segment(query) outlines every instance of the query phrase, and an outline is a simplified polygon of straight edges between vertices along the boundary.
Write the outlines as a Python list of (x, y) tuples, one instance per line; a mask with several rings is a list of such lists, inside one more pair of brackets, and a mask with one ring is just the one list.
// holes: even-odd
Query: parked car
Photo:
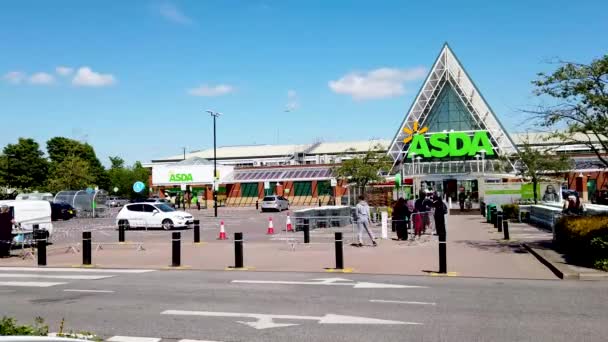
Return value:
[(264, 212), (269, 210), (273, 210), (280, 211), (289, 209), (289, 201), (285, 198), (283, 196), (271, 195), (273, 196), (268, 196), (264, 197), (262, 202), (261, 205), (261, 211)]
[(168, 205), (172, 207), (174, 207), (174, 205), (167, 199), (154, 197), (152, 198), (136, 198), (131, 200), (130, 202), (133, 203), (163, 203)]
[(51, 221), (64, 220), (68, 220), (76, 216), (76, 211), (70, 204), (63, 202), (56, 203), (51, 203)]
[(124, 225), (128, 228), (135, 227), (161, 227), (166, 230), (174, 228), (186, 227), (194, 222), (192, 215), (186, 212), (176, 210), (165, 203), (158, 202), (156, 203), (134, 203), (126, 204), (119, 212), (116, 218), (117, 226)]
[(128, 203), (129, 201), (126, 199), (118, 197), (109, 197), (106, 203), (107, 206), (112, 207), (120, 207)]
[(579, 195), (577, 191), (573, 190), (566, 189), (562, 189), (562, 199), (564, 200), (568, 200), (570, 196), (571, 197), (576, 197)]

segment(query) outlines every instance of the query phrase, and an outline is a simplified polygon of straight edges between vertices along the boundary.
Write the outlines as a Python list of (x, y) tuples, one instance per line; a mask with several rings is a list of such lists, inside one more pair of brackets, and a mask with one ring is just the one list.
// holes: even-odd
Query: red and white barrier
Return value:
[(272, 217), (269, 217), (269, 220), (267, 232), (268, 235), (273, 235), (274, 233), (274, 228), (273, 224)]
[(289, 212), (287, 213), (286, 224), (286, 231), (288, 232), (292, 232), (294, 231), (293, 228), (291, 221)]

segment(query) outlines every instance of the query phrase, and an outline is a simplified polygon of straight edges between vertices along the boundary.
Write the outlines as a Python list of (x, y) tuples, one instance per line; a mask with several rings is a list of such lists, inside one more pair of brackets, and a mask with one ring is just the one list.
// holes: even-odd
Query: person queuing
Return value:
[(15, 221), (13, 218), (7, 205), (3, 205), (0, 208), (0, 258), (5, 258), (10, 256), (10, 250), (12, 242), (13, 236), (12, 231)]
[(395, 228), (397, 235), (397, 240), (408, 240), (408, 234), (407, 230), (408, 228), (409, 218), (411, 213), (408, 207), (404, 198), (399, 198), (393, 208), (392, 217), (392, 223)]
[(413, 215), (414, 232), (414, 236), (420, 237), (425, 229), (429, 225), (429, 221), (428, 212), (430, 211), (429, 202), (426, 198), (425, 193), (421, 191), (420, 194), (416, 200), (414, 206), (415, 210), (415, 215)]
[(355, 208), (356, 212), (358, 231), (358, 242), (354, 245), (358, 247), (363, 247), (363, 232), (365, 231), (369, 237), (372, 242), (373, 246), (377, 246), (374, 236), (370, 229), (370, 211), (369, 206), (365, 200), (365, 195), (361, 195), (358, 197), (359, 201)]
[(437, 235), (439, 235), (440, 241), (445, 241), (446, 232), (445, 219), (445, 214), (447, 214), (447, 207), (440, 196), (436, 192), (433, 197), (434, 218)]

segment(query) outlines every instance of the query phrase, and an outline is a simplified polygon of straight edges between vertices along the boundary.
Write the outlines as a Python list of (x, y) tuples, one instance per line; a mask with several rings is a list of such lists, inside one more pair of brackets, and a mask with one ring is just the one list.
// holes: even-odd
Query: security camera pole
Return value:
[(212, 111), (210, 110), (205, 111), (210, 114), (213, 118), (213, 133), (214, 155), (214, 160), (213, 183), (213, 189), (214, 211), (214, 216), (217, 217), (217, 195), (216, 182), (220, 180), (218, 179), (217, 178), (217, 164), (216, 159), (217, 161), (216, 154), (216, 118), (220, 116), (221, 114), (222, 113)]

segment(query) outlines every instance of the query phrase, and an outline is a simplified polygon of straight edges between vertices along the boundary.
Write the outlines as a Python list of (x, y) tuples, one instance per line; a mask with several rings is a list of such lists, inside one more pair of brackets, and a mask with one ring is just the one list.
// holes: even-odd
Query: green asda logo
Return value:
[(488, 135), (487, 131), (476, 131), (472, 137), (468, 134), (463, 132), (439, 133), (434, 133), (427, 137), (422, 134), (414, 134), (411, 138), (411, 143), (408, 152), (407, 158), (420, 156), (424, 158), (432, 158), (459, 157), (467, 156), (472, 157), (481, 151), (485, 151), (486, 156), (494, 156), (494, 151)]
[(174, 173), (170, 174), (169, 182), (191, 182), (193, 181), (193, 177), (191, 173), (179, 173), (173, 174)]

